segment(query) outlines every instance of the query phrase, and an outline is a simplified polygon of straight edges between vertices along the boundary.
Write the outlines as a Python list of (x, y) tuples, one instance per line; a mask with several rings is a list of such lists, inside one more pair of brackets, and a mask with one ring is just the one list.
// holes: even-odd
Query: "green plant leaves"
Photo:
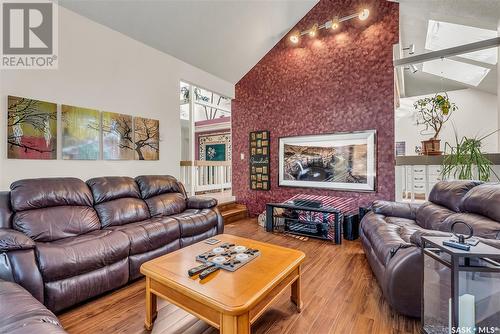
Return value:
[[(452, 113), (459, 108), (449, 100), (447, 93), (442, 94), (437, 94), (433, 97), (428, 97), (417, 100), (414, 104), (414, 109), (418, 112), (417, 119), (417, 125), (422, 125), (426, 128), (420, 134), (433, 134), (432, 139), (437, 139), (444, 123), (448, 121)], [(428, 130), (433, 130), (432, 132), (428, 132)]]
[(444, 178), (463, 179), (469, 180), (476, 178), (474, 174), (477, 173), (477, 179), (484, 181), (489, 181), (492, 172), (498, 179), (498, 177), (491, 167), (492, 163), (481, 150), (483, 140), (500, 130), (497, 130), (489, 134), (480, 138), (475, 137), (473, 138), (463, 137), (460, 141), (455, 130), (455, 145), (453, 146), (447, 142), (445, 145), (445, 154), (442, 167), (442, 175)]

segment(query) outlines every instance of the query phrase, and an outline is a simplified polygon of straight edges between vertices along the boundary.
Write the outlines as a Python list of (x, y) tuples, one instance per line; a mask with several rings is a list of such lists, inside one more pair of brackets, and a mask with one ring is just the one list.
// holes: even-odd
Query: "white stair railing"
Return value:
[(190, 194), (197, 194), (207, 192), (219, 191), (222, 192), (231, 189), (231, 177), (232, 179), (231, 161), (207, 161), (198, 160), (194, 161), (180, 161), (181, 173), (181, 180)]

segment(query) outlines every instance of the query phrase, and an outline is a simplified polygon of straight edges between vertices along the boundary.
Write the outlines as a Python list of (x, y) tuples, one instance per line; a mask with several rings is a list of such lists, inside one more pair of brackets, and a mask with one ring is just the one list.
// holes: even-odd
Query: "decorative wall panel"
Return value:
[(135, 150), (135, 154), (136, 160), (159, 160), (159, 120), (157, 120), (139, 117), (134, 117), (134, 132)]
[(61, 110), (62, 136), (62, 158), (70, 160), (98, 160), (100, 148), (99, 140), (100, 128), (100, 113), (96, 110), (66, 105), (62, 105)]
[(8, 96), (7, 135), (7, 154), (9, 159), (57, 159), (57, 105), (54, 103), (46, 102), (22, 97)]
[(271, 182), (270, 177), (270, 131), (256, 131), (249, 134), (249, 147), (250, 145), (249, 158), (250, 188), (252, 190), (269, 190)]
[(231, 132), (226, 132), (222, 133), (218, 133), (202, 134), (197, 135), (198, 141), (198, 154), (199, 160), (220, 161), (231, 161), (231, 153), (232, 149), (231, 144)]

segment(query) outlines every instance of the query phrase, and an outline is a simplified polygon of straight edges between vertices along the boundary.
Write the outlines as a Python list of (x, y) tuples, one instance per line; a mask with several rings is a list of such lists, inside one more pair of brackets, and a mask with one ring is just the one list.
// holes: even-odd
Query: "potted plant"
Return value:
[(473, 138), (463, 137), (460, 141), (455, 131), (455, 139), (456, 143), (453, 147), (450, 143), (445, 143), (445, 155), (443, 160), (442, 175), (444, 179), (465, 179), (467, 180), (478, 179), (482, 181), (489, 181), (492, 172), (498, 179), (498, 176), (491, 167), (492, 163), (485, 155), (482, 151), (482, 141), (488, 137), (499, 131), (499, 129), (489, 134), (479, 138), (475, 137)]
[(433, 97), (428, 97), (417, 100), (414, 104), (414, 107), (417, 112), (417, 125), (422, 125), (425, 127), (421, 132), (422, 135), (428, 134), (432, 134), (432, 137), (428, 140), (422, 141), (422, 151), (424, 155), (438, 155), (442, 154), (440, 146), (440, 139), (438, 138), (443, 126), (449, 119), (454, 111), (458, 109), (456, 105), (450, 101), (446, 92), (442, 94), (437, 94)]

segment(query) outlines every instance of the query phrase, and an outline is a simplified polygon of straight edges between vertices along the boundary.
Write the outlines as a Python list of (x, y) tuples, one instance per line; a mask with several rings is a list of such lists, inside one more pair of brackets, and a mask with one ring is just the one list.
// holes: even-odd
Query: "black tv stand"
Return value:
[[(282, 232), (299, 235), (317, 238), (332, 241), (336, 244), (341, 244), (342, 239), (341, 234), (341, 230), (343, 215), (341, 211), (335, 208), (321, 206), (317, 207), (313, 206), (297, 205), (293, 202), (286, 202), (282, 203), (270, 203), (266, 204), (266, 231), (271, 232)], [(282, 209), (283, 213), (275, 213), (277, 208)], [(329, 217), (333, 214), (333, 220)]]

